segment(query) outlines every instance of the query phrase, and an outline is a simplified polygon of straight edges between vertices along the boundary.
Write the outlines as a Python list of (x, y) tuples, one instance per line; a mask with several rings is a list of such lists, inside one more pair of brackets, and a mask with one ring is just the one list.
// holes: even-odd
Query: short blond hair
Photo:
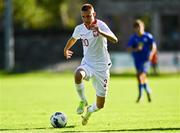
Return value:
[(94, 11), (94, 7), (90, 4), (84, 4), (81, 9), (81, 11)]
[(136, 19), (133, 24), (133, 27), (139, 27), (141, 25), (145, 26), (143, 21), (140, 19)]

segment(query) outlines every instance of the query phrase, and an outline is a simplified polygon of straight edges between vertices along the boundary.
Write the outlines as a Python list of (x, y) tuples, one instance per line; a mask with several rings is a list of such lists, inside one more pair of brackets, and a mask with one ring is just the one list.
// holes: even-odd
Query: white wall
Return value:
[[(159, 52), (158, 57), (158, 68), (160, 72), (180, 72), (180, 51), (178, 52)], [(110, 52), (112, 63), (111, 72), (122, 72), (135, 71), (133, 62), (132, 58), (130, 54), (126, 52), (112, 52), (111, 54)], [(176, 58), (176, 62), (175, 64), (175, 60)]]

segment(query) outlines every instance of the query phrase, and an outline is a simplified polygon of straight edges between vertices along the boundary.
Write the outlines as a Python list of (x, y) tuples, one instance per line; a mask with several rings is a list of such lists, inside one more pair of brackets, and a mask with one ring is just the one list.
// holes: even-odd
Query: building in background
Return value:
[(133, 28), (132, 23), (135, 18), (140, 18), (144, 21), (146, 26), (146, 30), (150, 31), (154, 36), (157, 41), (158, 45), (158, 49), (161, 51), (179, 51), (180, 49), (180, 1), (178, 0), (170, 0), (172, 1), (166, 0), (135, 0), (137, 1), (131, 0), (98, 0), (96, 3), (96, 9), (98, 13), (97, 15), (102, 19), (107, 22), (116, 34), (118, 34), (121, 45), (119, 49), (124, 51), (125, 47), (126, 42), (127, 44), (128, 37), (131, 33)]
[[(62, 1), (58, 0), (32, 0), (20, 0), (22, 1), (13, 0), (14, 16), (13, 15), (15, 44), (15, 71), (27, 71), (37, 69), (41, 69), (45, 67), (65, 62), (63, 54), (63, 49), (67, 40), (72, 32), (74, 26), (82, 22), (79, 13), (81, 5), (88, 1), (82, 0), (66, 0)], [(160, 52), (160, 58), (161, 64), (165, 66), (165, 62), (170, 60), (171, 64), (176, 64), (176, 67), (179, 71), (180, 61), (180, 0), (107, 0), (91, 0), (90, 3), (94, 5), (97, 13), (97, 17), (105, 21), (108, 25), (119, 38), (119, 45), (115, 47), (112, 45), (108, 46), (114, 62), (117, 58), (118, 52), (123, 60), (119, 62), (115, 62), (114, 68), (119, 64), (123, 64), (122, 68), (127, 68), (132, 65), (125, 61), (129, 59), (126, 55), (126, 49), (125, 47), (128, 39), (133, 30), (132, 23), (135, 18), (140, 18), (146, 23), (146, 29), (153, 34), (158, 44), (158, 49)], [(4, 69), (4, 20), (4, 0), (0, 0), (0, 69)], [(73, 59), (78, 59), (82, 54), (81, 43), (79, 40), (77, 47), (73, 47), (74, 51)], [(112, 56), (114, 52), (116, 56)], [(170, 53), (170, 55), (165, 53), (166, 52)]]

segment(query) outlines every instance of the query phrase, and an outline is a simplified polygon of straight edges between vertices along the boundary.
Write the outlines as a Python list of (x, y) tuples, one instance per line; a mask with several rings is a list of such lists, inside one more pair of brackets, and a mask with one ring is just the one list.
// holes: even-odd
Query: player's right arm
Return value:
[(143, 48), (139, 46), (136, 48), (132, 47), (128, 47), (127, 50), (129, 52), (135, 52), (143, 50), (141, 49)]
[(129, 41), (127, 45), (127, 51), (130, 52), (137, 52), (142, 50), (142, 45), (137, 45), (137, 47), (135, 43), (135, 39), (134, 35), (132, 36), (131, 36)]
[(77, 40), (75, 38), (71, 37), (67, 42), (65, 47), (64, 50), (64, 55), (66, 58), (67, 59), (71, 58), (71, 57), (73, 53), (73, 51), (69, 50), (76, 42)]

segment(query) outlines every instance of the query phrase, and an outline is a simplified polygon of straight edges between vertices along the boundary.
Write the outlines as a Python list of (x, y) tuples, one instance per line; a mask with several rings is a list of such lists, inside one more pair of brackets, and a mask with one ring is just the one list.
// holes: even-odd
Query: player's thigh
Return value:
[(96, 95), (100, 97), (106, 97), (108, 90), (109, 76), (109, 70), (104, 70), (106, 71), (95, 72), (92, 80), (93, 84), (94, 87), (96, 91)]
[(143, 65), (144, 69), (144, 71), (146, 74), (149, 70), (151, 65), (150, 61), (146, 61), (146, 63), (145, 61)]
[(149, 70), (150, 66), (150, 62), (148, 61), (142, 61), (144, 62), (140, 62), (136, 64), (136, 69), (138, 73), (143, 73), (141, 72), (147, 73)]

